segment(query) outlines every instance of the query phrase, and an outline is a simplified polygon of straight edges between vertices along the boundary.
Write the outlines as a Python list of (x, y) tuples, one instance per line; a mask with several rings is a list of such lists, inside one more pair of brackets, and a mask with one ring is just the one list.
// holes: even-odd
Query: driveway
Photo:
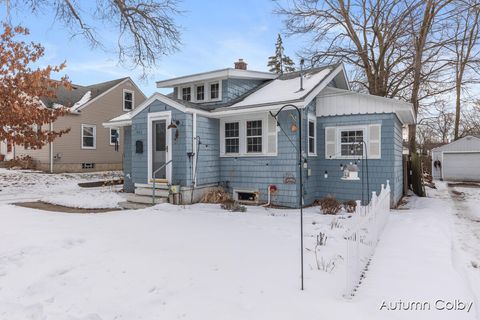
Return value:
[[(446, 186), (448, 193), (452, 200), (453, 208), (453, 229), (455, 237), (456, 251), (458, 254), (457, 267), (465, 272), (466, 280), (471, 284), (476, 283), (480, 283), (480, 184), (470, 183), (447, 183)], [(480, 287), (472, 285), (472, 290), (479, 299), (480, 296)], [(438, 189), (442, 189), (445, 185), (440, 185)]]

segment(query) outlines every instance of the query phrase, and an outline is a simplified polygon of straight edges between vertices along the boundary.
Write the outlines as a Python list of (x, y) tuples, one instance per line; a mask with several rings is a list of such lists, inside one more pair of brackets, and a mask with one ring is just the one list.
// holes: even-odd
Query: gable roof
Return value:
[(127, 81), (131, 81), (133, 85), (137, 88), (139, 92), (143, 93), (129, 77), (125, 77), (116, 79), (100, 83), (84, 86), (82, 85), (72, 84), (72, 89), (70, 90), (62, 86), (55, 89), (55, 97), (44, 97), (40, 98), (46, 107), (53, 108), (57, 105), (63, 106), (69, 108), (72, 113), (77, 113), (82, 109), (105, 94), (119, 85)]
[(473, 136), (466, 136), (448, 144), (432, 149), (432, 153), (434, 151), (480, 151), (480, 138)]

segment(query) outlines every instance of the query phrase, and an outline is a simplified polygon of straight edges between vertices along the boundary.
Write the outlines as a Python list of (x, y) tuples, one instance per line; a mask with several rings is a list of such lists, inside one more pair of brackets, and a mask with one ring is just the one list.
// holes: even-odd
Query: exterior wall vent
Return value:
[(257, 203), (258, 201), (258, 192), (249, 190), (234, 190), (234, 200), (241, 202), (248, 203)]
[(82, 169), (94, 169), (95, 167), (95, 163), (82, 163)]

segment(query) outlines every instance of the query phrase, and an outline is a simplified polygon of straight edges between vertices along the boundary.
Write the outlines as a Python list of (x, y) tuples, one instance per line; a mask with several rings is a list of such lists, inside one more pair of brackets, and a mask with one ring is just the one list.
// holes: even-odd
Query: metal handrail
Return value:
[(156, 187), (155, 189), (156, 180), (155, 175), (162, 169), (172, 162), (172, 160), (169, 160), (169, 161), (165, 163), (154, 171), (153, 171), (152, 175), (153, 181), (152, 201), (152, 204), (155, 205), (155, 199)]

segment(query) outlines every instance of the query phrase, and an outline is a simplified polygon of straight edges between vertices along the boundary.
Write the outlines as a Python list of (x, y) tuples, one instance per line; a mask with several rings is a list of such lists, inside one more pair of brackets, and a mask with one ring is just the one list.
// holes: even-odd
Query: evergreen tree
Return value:
[(280, 34), (279, 33), (275, 47), (275, 55), (269, 57), (269, 60), (267, 66), (270, 67), (270, 72), (274, 72), (278, 74), (282, 74), (285, 72), (291, 72), (295, 71), (294, 63), (291, 58), (285, 55), (284, 52), (283, 42)]

